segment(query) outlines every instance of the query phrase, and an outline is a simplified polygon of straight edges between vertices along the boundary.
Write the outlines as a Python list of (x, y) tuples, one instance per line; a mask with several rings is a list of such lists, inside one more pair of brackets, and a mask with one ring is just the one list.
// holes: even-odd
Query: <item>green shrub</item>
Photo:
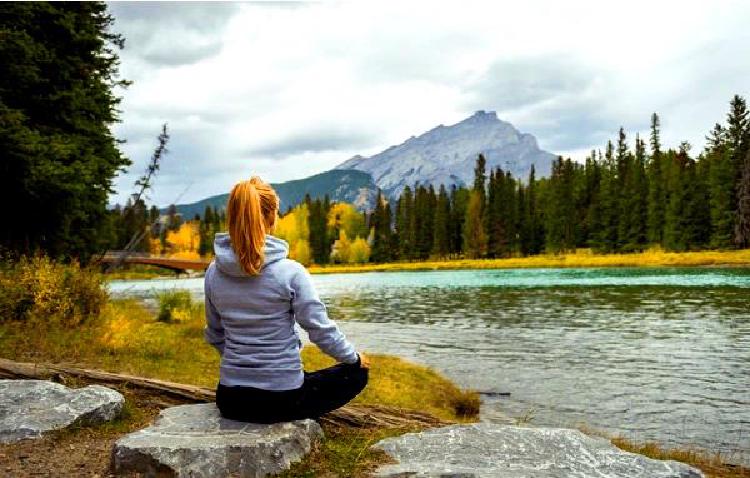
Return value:
[(0, 268), (0, 322), (10, 320), (29, 320), (36, 319), (50, 322), (54, 321), (67, 326), (75, 326), (99, 316), (108, 299), (104, 278), (99, 272), (81, 267), (75, 262), (68, 264), (57, 262), (43, 256), (37, 256), (32, 258), (24, 257), (17, 261), (5, 261)]
[(191, 296), (189, 292), (185, 290), (170, 290), (156, 293), (156, 295), (159, 305), (159, 311), (157, 317), (157, 321), (166, 323), (175, 322), (181, 322), (189, 318), (193, 305)]

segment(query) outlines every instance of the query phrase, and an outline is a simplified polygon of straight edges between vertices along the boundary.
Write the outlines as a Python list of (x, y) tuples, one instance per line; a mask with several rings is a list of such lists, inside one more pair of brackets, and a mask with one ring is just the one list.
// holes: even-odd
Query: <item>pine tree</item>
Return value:
[(213, 252), (213, 214), (212, 209), (207, 205), (199, 224), (199, 243), (198, 252), (200, 256), (205, 256)]
[(576, 221), (573, 195), (574, 175), (574, 167), (570, 159), (565, 160), (560, 156), (553, 164), (550, 178), (545, 226), (546, 249), (550, 252), (557, 253), (575, 249), (575, 225)]
[(619, 208), (619, 189), (617, 173), (617, 167), (614, 156), (614, 148), (612, 142), (608, 141), (601, 169), (600, 202), (600, 212), (601, 226), (598, 232), (594, 234), (595, 238), (593, 244), (595, 249), (602, 252), (613, 252), (617, 250), (618, 242)]
[(518, 223), (519, 219), (518, 215), (517, 192), (518, 181), (512, 175), (510, 171), (506, 171), (503, 200), (505, 215), (507, 218), (507, 231), (509, 239), (509, 249), (506, 255), (510, 255), (518, 249)]
[(487, 238), (487, 249), (489, 257), (500, 257), (507, 248), (507, 241), (504, 220), (502, 216), (502, 192), (504, 175), (502, 169), (498, 168), (490, 171), (488, 188), (487, 203), (483, 219)]
[(622, 197), (623, 208), (621, 214), (619, 238), (622, 250), (626, 252), (643, 250), (647, 240), (647, 193), (648, 189), (645, 170), (645, 143), (636, 135), (635, 146), (635, 156), (627, 159), (628, 168), (623, 186)]
[(377, 263), (383, 263), (392, 260), (391, 245), (392, 245), (391, 232), (391, 218), (390, 207), (379, 190), (375, 208), (371, 215), (370, 228), (372, 229), (373, 239), (371, 250), (370, 260)]
[(599, 230), (601, 226), (600, 194), (601, 178), (601, 169), (600, 164), (597, 160), (597, 154), (595, 150), (592, 150), (590, 155), (586, 160), (584, 170), (586, 195), (585, 204), (587, 205), (584, 216), (584, 232), (582, 235), (580, 244), (585, 247), (593, 247), (594, 239), (595, 235)]
[(439, 190), (436, 203), (434, 221), (433, 244), (433, 253), (439, 258), (447, 257), (450, 252), (450, 201), (445, 186), (441, 184)]
[(688, 196), (687, 218), (689, 245), (691, 249), (701, 249), (707, 247), (710, 241), (711, 229), (708, 183), (707, 177), (708, 173), (707, 168), (709, 164), (705, 161), (701, 161), (691, 160), (688, 164), (686, 183), (689, 187)]
[(309, 207), (308, 219), (309, 241), (313, 262), (317, 264), (325, 264), (329, 262), (331, 252), (327, 230), (327, 220), (328, 212), (321, 200), (318, 198), (311, 201)]
[(650, 139), (651, 153), (647, 167), (648, 198), (647, 207), (647, 238), (650, 243), (661, 244), (663, 240), (665, 205), (666, 203), (665, 188), (665, 180), (663, 171), (661, 145), (660, 142), (660, 123), (659, 116), (653, 112), (651, 119), (651, 135)]
[(530, 220), (528, 208), (527, 189), (523, 184), (519, 183), (516, 198), (516, 202), (517, 220), (516, 224), (517, 232), (517, 249), (522, 256), (525, 256), (529, 254), (530, 234)]
[(413, 219), (414, 209), (414, 204), (411, 189), (407, 184), (397, 202), (396, 219), (396, 229), (399, 240), (399, 254), (402, 259), (412, 259), (415, 246), (414, 223)]
[(95, 253), (105, 249), (110, 238), (111, 216), (107, 207), (115, 175), (131, 163), (121, 152), (110, 128), (118, 119), (119, 98), (115, 95), (115, 88), (129, 84), (118, 76), (118, 50), (124, 46), (124, 39), (112, 31), (113, 20), (104, 2), (49, 3), (45, 2), (0, 2), (0, 110), (0, 201), (4, 204), (22, 204), (23, 208), (10, 208), (0, 231), (0, 248), (12, 253), (25, 254), (42, 251), (56, 258), (77, 258), (85, 262)]
[(708, 145), (705, 154), (705, 161), (708, 165), (708, 183), (711, 225), (710, 244), (711, 248), (722, 249), (730, 247), (734, 244), (734, 224), (736, 217), (735, 171), (731, 152), (726, 143), (726, 132), (720, 124), (716, 124), (707, 139)]
[(735, 225), (735, 243), (738, 248), (750, 248), (750, 150), (748, 150), (745, 156), (742, 167), (739, 186), (737, 193), (738, 198), (737, 217)]
[(486, 184), (487, 180), (486, 169), (486, 160), (483, 154), (479, 154), (475, 164), (473, 190), (479, 193), (483, 210), (486, 202)]
[(744, 224), (739, 224), (744, 220), (743, 213), (740, 209), (744, 200), (742, 192), (745, 187), (744, 178), (745, 160), (750, 151), (750, 119), (745, 99), (739, 95), (735, 95), (730, 103), (730, 112), (727, 119), (727, 147), (730, 153), (735, 176), (734, 195), (734, 243), (742, 247), (743, 233), (737, 233), (745, 228)]
[[(479, 223), (478, 227), (483, 230), (481, 234), (475, 233), (474, 239), (483, 241), (481, 247), (481, 256), (486, 255), (487, 239), (485, 213), (487, 202), (487, 185), (486, 162), (484, 155), (480, 153), (477, 158), (474, 171), (474, 181), (472, 190), (477, 196), (476, 201), (478, 205), (478, 211), (477, 209)], [(464, 231), (464, 243), (466, 240), (466, 231)], [(469, 247), (475, 247), (479, 244), (474, 244)], [(473, 224), (470, 226), (474, 227), (477, 225)], [(469, 198), (469, 203), (471, 202), (471, 198)], [(468, 222), (468, 217), (466, 221)]]
[(628, 189), (630, 181), (629, 174), (633, 160), (626, 141), (626, 135), (622, 126), (619, 131), (617, 145), (615, 161), (616, 161), (616, 177), (615, 186), (616, 190), (614, 194), (615, 200), (615, 217), (617, 224), (617, 238), (615, 250), (623, 250), (628, 240), (628, 232), (630, 228), (630, 215), (628, 209)]
[(466, 211), (466, 218), (464, 226), (464, 254), (469, 258), (480, 258), (485, 256), (487, 249), (487, 239), (484, 230), (482, 216), (483, 195), (477, 190), (472, 190), (469, 195), (469, 199)]
[(683, 251), (703, 247), (709, 236), (708, 221), (709, 212), (705, 193), (705, 188), (697, 171), (697, 164), (688, 154), (690, 148), (689, 144), (683, 142), (678, 153), (670, 151), (668, 177), (667, 185), (669, 198), (665, 214), (665, 221), (664, 244), (667, 249), (678, 251)]
[(739, 95), (735, 95), (730, 103), (730, 111), (727, 116), (727, 128), (726, 135), (728, 148), (732, 151), (732, 157), (736, 172), (737, 178), (739, 178), (747, 149), (750, 147), (747, 143), (747, 132), (749, 125), (748, 111), (745, 99)]
[(464, 251), (463, 234), (467, 212), (469, 197), (469, 190), (463, 187), (458, 188), (454, 184), (451, 189), (450, 201), (451, 205), (450, 209), (451, 213), (450, 217), (451, 243), (450, 250), (452, 254), (456, 255), (460, 254)]
[(539, 254), (542, 250), (545, 242), (544, 233), (543, 220), (541, 216), (542, 210), (538, 203), (537, 189), (538, 185), (535, 175), (535, 168), (533, 164), (530, 169), (527, 191), (528, 239), (528, 244), (527, 248), (529, 254)]

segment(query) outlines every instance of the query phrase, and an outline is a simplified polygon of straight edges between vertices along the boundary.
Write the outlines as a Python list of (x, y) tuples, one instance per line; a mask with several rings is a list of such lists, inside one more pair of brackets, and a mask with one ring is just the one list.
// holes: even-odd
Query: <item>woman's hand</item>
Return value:
[(360, 367), (365, 369), (369, 369), (370, 367), (370, 361), (368, 357), (364, 354), (363, 353), (359, 353), (360, 363)]

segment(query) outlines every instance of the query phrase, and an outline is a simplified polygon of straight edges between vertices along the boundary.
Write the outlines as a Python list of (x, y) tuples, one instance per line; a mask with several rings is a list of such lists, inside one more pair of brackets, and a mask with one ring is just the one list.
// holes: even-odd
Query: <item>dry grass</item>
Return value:
[[(203, 341), (203, 309), (201, 305), (190, 305), (188, 310), (173, 310), (172, 314), (180, 320), (169, 323), (157, 321), (156, 312), (150, 311), (134, 300), (110, 301), (100, 319), (77, 328), (57, 327), (53, 324), (11, 322), (0, 325), (0, 356), (14, 360), (77, 364), (82, 366), (209, 387), (214, 387), (218, 379), (219, 355)], [(358, 403), (384, 405), (423, 411), (448, 420), (469, 421), (479, 412), (479, 394), (462, 390), (433, 370), (390, 356), (372, 355), (371, 381), (365, 391), (354, 400)], [(378, 464), (387, 459), (383, 453), (370, 450), (370, 445), (381, 438), (413, 430), (391, 429), (364, 430), (326, 427), (326, 437), (309, 456), (282, 477), (329, 476), (352, 477), (365, 476)], [(306, 369), (313, 370), (331, 365), (333, 361), (314, 347), (307, 347), (302, 351)], [(120, 426), (130, 427), (133, 420), (125, 420)], [(85, 433), (96, 437), (96, 432), (86, 429)], [(111, 438), (110, 430), (101, 435)], [(45, 333), (28, 333), (35, 329)]]
[(614, 445), (623, 450), (660, 460), (672, 460), (688, 464), (703, 471), (707, 478), (750, 478), (750, 468), (729, 463), (730, 458), (719, 453), (713, 453), (694, 447), (665, 448), (657, 443), (653, 442), (639, 442), (620, 436), (612, 436), (599, 430), (580, 424), (577, 429), (588, 435), (604, 438), (608, 440)]
[(725, 457), (719, 454), (710, 454), (704, 451), (688, 448), (678, 448), (666, 449), (655, 443), (650, 442), (644, 443), (633, 442), (622, 437), (616, 437), (610, 439), (614, 445), (624, 450), (662, 460), (673, 460), (689, 464), (703, 471), (708, 478), (750, 478), (750, 469), (735, 465), (727, 464)]
[[(99, 321), (78, 328), (60, 327), (42, 323), (26, 324), (11, 322), (0, 327), (0, 350), (3, 357), (16, 360), (76, 364), (100, 369), (214, 388), (218, 380), (219, 355), (203, 341), (203, 304), (185, 304), (186, 310), (176, 307), (171, 310), (172, 323), (158, 321), (154, 312), (148, 310), (135, 300), (121, 300), (108, 303)], [(479, 400), (477, 393), (463, 391), (433, 370), (390, 356), (372, 355), (371, 381), (366, 390), (355, 400), (359, 403), (380, 404), (425, 411), (446, 419), (460, 419), (477, 415)], [(324, 355), (315, 347), (309, 346), (302, 351), (306, 370), (315, 370), (333, 364), (333, 360)], [(30, 334), (29, 329), (36, 328), (46, 331), (41, 334)]]
[(669, 252), (658, 249), (650, 249), (644, 252), (624, 254), (597, 254), (588, 249), (580, 249), (574, 253), (556, 255), (546, 254), (524, 257), (517, 257), (498, 259), (476, 259), (432, 260), (416, 262), (403, 262), (380, 264), (311, 266), (310, 273), (334, 273), (396, 271), (410, 271), (467, 269), (553, 268), (594, 267), (679, 267), (718, 266), (750, 267), (750, 249), (721, 251)]

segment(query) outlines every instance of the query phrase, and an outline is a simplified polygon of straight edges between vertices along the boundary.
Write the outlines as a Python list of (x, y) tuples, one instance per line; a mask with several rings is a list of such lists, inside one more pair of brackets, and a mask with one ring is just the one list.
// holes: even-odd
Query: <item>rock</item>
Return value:
[(0, 443), (9, 443), (28, 438), (38, 438), (44, 433), (73, 425), (96, 424), (112, 420), (121, 412), (124, 402), (124, 397), (116, 391), (102, 386), (94, 385), (78, 389), (71, 389), (54, 382), (39, 380), (0, 380)]
[(163, 410), (154, 425), (126, 436), (116, 442), (112, 455), (112, 468), (115, 473), (142, 473), (147, 476), (210, 477), (236, 476), (243, 477), (262, 477), (288, 469), (292, 463), (300, 460), (310, 451), (313, 444), (323, 436), (322, 428), (313, 420), (306, 420), (268, 425), (252, 424), (222, 419), (214, 403), (177, 406)]
[(404, 188), (418, 183), (423, 185), (432, 184), (436, 189), (443, 183), (449, 190), (451, 185), (471, 185), (474, 179), (474, 168), (479, 152), (485, 156), (487, 170), (494, 170), (498, 167), (511, 172), (516, 179), (527, 180), (532, 164), (537, 178), (549, 175), (552, 163), (556, 156), (540, 148), (534, 136), (520, 132), (510, 123), (500, 120), (494, 111), (478, 111), (471, 116), (453, 125), (440, 125), (416, 137), (412, 137), (398, 145), (392, 146), (379, 153), (369, 157), (355, 156), (337, 166), (336, 169), (345, 170), (354, 169), (370, 173), (376, 184), (391, 201), (393, 206)]
[(376, 473), (377, 477), (444, 478), (579, 478), (595, 477), (618, 478), (703, 478), (703, 474), (690, 466), (673, 461), (660, 461), (620, 450), (604, 439), (590, 437), (576, 430), (545, 428), (531, 428), (483, 423), (467, 425), (454, 425), (382, 440), (375, 445), (400, 463), (381, 466)]

